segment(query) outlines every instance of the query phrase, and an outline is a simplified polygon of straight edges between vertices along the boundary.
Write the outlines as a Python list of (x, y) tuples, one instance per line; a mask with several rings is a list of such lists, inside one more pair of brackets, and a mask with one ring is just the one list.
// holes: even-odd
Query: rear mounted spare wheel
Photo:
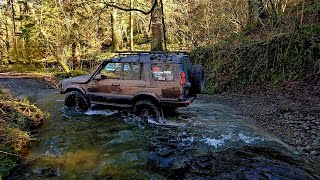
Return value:
[(142, 118), (145, 122), (148, 122), (148, 118), (150, 117), (156, 121), (160, 122), (159, 121), (161, 116), (160, 109), (159, 107), (155, 105), (152, 101), (148, 100), (139, 100), (141, 101), (137, 101), (133, 107), (133, 113), (138, 116)]
[(65, 99), (65, 106), (66, 106), (72, 110), (74, 110), (81, 113), (85, 112), (89, 109), (90, 105), (90, 104), (86, 97), (81, 93), (77, 91), (70, 91), (72, 92), (68, 92)]
[(192, 89), (193, 93), (198, 94), (200, 94), (204, 92), (205, 79), (204, 72), (204, 67), (201, 65), (194, 65), (192, 68), (192, 79), (191, 81), (192, 85)]

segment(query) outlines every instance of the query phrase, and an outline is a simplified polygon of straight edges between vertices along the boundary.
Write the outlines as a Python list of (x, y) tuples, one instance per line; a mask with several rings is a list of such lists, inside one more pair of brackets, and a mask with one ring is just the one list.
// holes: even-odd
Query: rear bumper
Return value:
[(190, 97), (189, 97), (183, 101), (169, 100), (165, 99), (167, 100), (162, 100), (161, 103), (162, 106), (171, 107), (186, 107), (193, 103), (194, 99), (195, 100), (197, 96), (192, 96)]

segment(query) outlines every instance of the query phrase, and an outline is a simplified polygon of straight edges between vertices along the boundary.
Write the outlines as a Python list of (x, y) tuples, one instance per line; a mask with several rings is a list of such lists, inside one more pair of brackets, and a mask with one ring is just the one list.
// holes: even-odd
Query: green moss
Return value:
[(13, 168), (19, 163), (20, 159), (16, 154), (19, 154), (25, 148), (30, 144), (30, 138), (29, 134), (30, 130), (34, 128), (39, 126), (43, 119), (49, 116), (31, 103), (27, 101), (20, 101), (13, 99), (11, 95), (4, 91), (5, 90), (0, 89), (0, 113), (6, 114), (0, 118), (0, 168), (0, 177), (6, 177)]
[(16, 166), (16, 162), (9, 158), (8, 157), (0, 156), (0, 162), (1, 160), (0, 169), (0, 177), (3, 176), (3, 177), (7, 176), (12, 169)]
[[(4, 153), (0, 153), (0, 177), (4, 177), (8, 175), (11, 170), (15, 167), (16, 167), (17, 163), (19, 160), (18, 158), (7, 155)], [(14, 153), (13, 150), (3, 144), (0, 144), (0, 151), (4, 152), (13, 153)]]

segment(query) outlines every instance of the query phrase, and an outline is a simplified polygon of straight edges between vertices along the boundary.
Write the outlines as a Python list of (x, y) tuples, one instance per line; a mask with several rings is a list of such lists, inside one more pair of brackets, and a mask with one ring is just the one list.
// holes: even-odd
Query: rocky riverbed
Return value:
[[(248, 120), (254, 123), (257, 127), (268, 131), (296, 149), (298, 153), (308, 159), (316, 162), (320, 162), (320, 95), (318, 86), (306, 86), (304, 89), (300, 88), (287, 92), (280, 92), (271, 90), (267, 90), (260, 93), (242, 94), (230, 94), (224, 93), (220, 95), (216, 95), (216, 98), (234, 108), (242, 115), (250, 117)], [(210, 96), (203, 96), (206, 98), (210, 98)]]
[[(297, 149), (300, 154), (317, 161), (320, 161), (320, 90), (319, 86), (304, 86), (298, 85), (299, 88), (284, 93), (272, 90), (265, 90), (260, 93), (252, 93), (236, 94), (224, 93), (217, 95), (200, 95), (199, 99), (218, 101), (222, 104), (225, 104), (234, 108), (238, 111), (239, 114), (250, 117), (248, 120), (252, 122), (258, 127), (274, 134), (282, 140)], [(2, 86), (9, 89), (18, 96), (20, 96), (26, 92), (37, 92), (48, 88), (52, 88), (57, 82), (50, 81), (50, 78), (34, 78), (30, 75), (21, 75), (15, 76), (8, 74), (0, 76)]]

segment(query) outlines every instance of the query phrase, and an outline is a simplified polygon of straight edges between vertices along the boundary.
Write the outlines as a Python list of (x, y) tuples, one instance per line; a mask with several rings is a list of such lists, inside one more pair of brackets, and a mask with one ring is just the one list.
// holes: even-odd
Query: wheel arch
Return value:
[(82, 88), (76, 87), (72, 86), (74, 87), (69, 87), (65, 90), (65, 94), (66, 93), (74, 91), (77, 91), (81, 93), (86, 97), (86, 93), (85, 92)]
[(160, 100), (155, 94), (151, 93), (139, 93), (141, 94), (137, 94), (133, 99), (133, 102), (134, 104), (139, 101), (142, 100), (149, 100), (155, 104), (158, 105), (160, 105)]

